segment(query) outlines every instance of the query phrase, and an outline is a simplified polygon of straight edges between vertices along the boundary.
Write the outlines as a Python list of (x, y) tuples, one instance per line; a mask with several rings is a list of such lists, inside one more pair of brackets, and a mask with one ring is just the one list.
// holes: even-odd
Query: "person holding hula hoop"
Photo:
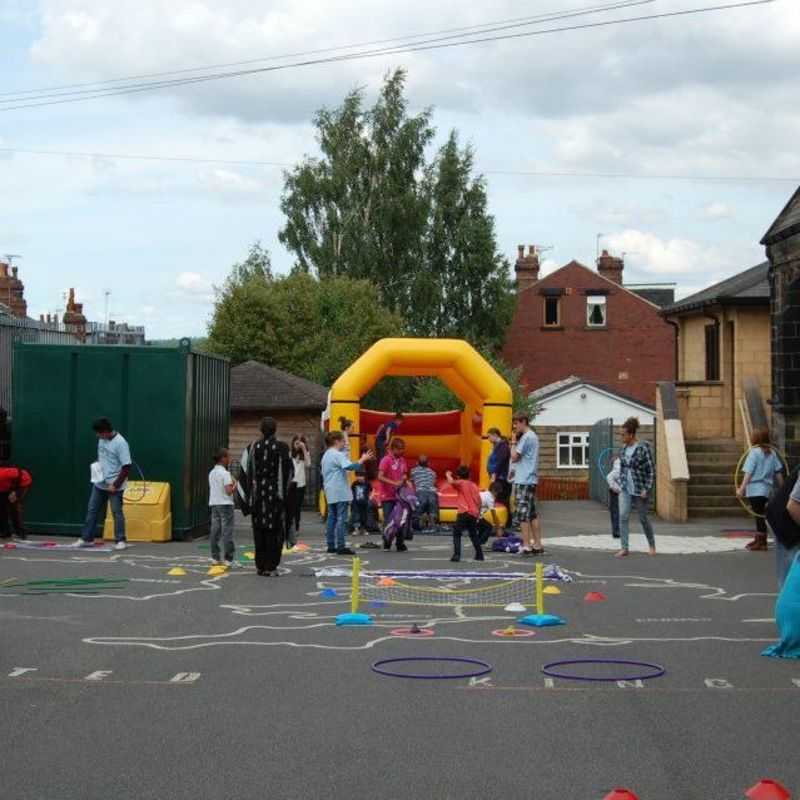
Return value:
[(746, 499), (755, 517), (756, 527), (755, 538), (745, 546), (748, 551), (764, 551), (768, 550), (767, 539), (767, 526), (765, 516), (766, 506), (776, 483), (779, 489), (783, 484), (783, 465), (771, 445), (769, 431), (764, 428), (754, 430), (751, 436), (751, 446), (743, 466), (743, 479), (737, 490), (737, 497)]
[(619, 483), (621, 487), (619, 502), (619, 516), (621, 548), (616, 554), (617, 558), (629, 555), (629, 518), (633, 508), (637, 510), (641, 525), (648, 542), (650, 556), (656, 555), (655, 537), (648, 515), (650, 494), (655, 484), (655, 468), (652, 453), (649, 444), (638, 440), (636, 435), (641, 422), (632, 416), (623, 425), (623, 447), (619, 455), (621, 468)]

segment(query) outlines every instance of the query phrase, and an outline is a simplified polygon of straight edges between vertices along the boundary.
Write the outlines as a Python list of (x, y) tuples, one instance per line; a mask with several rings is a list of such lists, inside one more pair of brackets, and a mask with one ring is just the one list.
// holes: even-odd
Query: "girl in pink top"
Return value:
[[(383, 517), (384, 525), (390, 518), (396, 502), (397, 489), (408, 480), (408, 465), (403, 455), (405, 450), (405, 442), (399, 438), (394, 438), (391, 443), (389, 454), (380, 460), (378, 478), (380, 482)], [(395, 539), (397, 551), (402, 552), (408, 550), (404, 543), (404, 538), (401, 531)], [(392, 545), (384, 540), (384, 549), (390, 549)]]

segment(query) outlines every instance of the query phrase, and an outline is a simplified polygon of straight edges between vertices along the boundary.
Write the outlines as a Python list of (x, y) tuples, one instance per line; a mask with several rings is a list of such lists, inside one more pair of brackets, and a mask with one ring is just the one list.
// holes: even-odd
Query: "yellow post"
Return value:
[(544, 572), (542, 563), (538, 562), (536, 565), (535, 572), (536, 612), (540, 615), (544, 614), (543, 576)]
[(351, 595), (351, 613), (355, 614), (358, 613), (359, 605), (360, 583), (360, 558), (354, 557), (352, 560), (352, 572)]

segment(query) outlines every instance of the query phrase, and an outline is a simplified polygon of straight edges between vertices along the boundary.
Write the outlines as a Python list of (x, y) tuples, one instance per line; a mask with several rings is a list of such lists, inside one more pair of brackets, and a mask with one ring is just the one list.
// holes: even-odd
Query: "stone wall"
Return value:
[(688, 520), (688, 486), (689, 472), (682, 424), (679, 417), (678, 400), (675, 385), (670, 383), (660, 384), (657, 394), (656, 437), (656, 509), (658, 516), (667, 521), (683, 523)]

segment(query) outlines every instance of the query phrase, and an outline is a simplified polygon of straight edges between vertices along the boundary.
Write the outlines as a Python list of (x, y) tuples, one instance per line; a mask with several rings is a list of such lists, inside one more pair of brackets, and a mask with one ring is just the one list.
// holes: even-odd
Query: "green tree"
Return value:
[(404, 316), (408, 333), (420, 336), (457, 336), (499, 350), (513, 312), (513, 292), (508, 263), (498, 254), (492, 216), (488, 212), (485, 179), (473, 176), (474, 156), (471, 148), (460, 149), (455, 131), (430, 161), (427, 155), (435, 133), (430, 108), (411, 116), (404, 92), (406, 73), (398, 69), (387, 77), (373, 108), (365, 108), (363, 89), (349, 93), (340, 108), (320, 110), (314, 119), (321, 156), (306, 159), (286, 174), (281, 206), (287, 221), (278, 238), (297, 258), (297, 269), (321, 277), (340, 276), (370, 280), (378, 287), (383, 304)]
[(268, 272), (241, 272), (241, 265), (237, 263), (222, 288), (218, 290), (207, 342), (208, 351), (227, 356), (236, 364), (253, 359), (328, 386), (357, 358), (378, 339), (402, 334), (402, 320), (380, 305), (377, 290), (369, 282), (340, 277), (321, 281), (312, 275), (296, 273), (286, 277), (273, 278)]

